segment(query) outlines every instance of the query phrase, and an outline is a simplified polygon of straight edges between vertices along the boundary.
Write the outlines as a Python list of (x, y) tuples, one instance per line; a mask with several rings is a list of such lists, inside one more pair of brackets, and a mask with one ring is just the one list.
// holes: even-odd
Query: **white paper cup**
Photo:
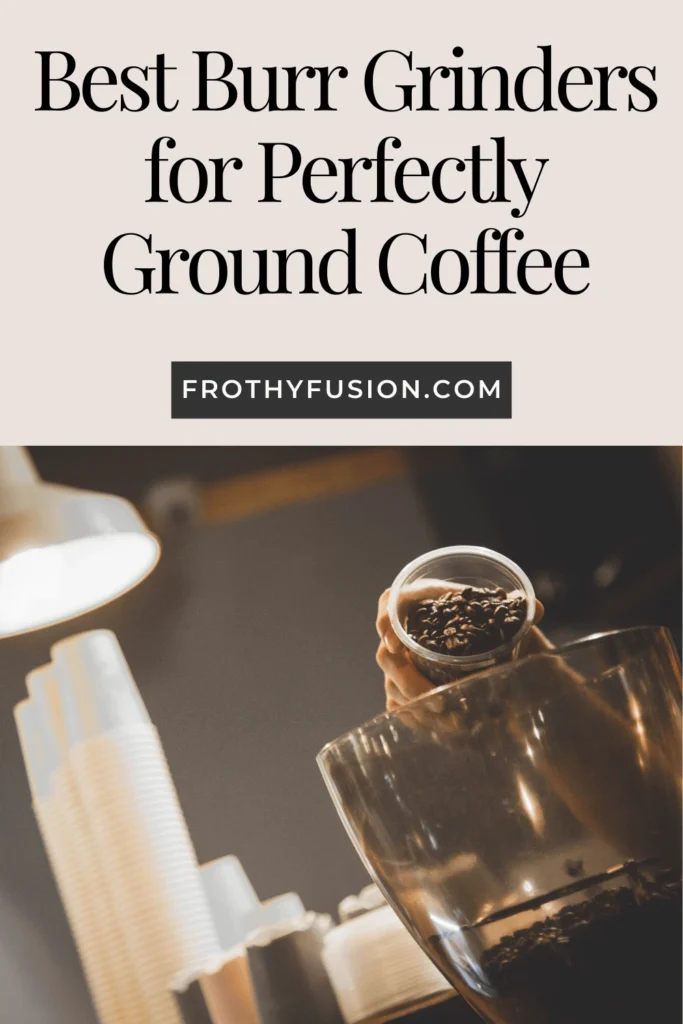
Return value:
[(184, 980), (173, 991), (182, 1015), (184, 1024), (260, 1024), (260, 1019), (257, 1012), (246, 953), (242, 949), (238, 954), (226, 957), (220, 967), (215, 971)]
[(304, 905), (298, 894), (294, 893), (287, 893), (262, 902), (257, 928), (267, 928), (290, 922), (299, 921), (306, 913)]
[(260, 1019), (257, 1011), (247, 957), (244, 951), (226, 961), (217, 971), (201, 976), (200, 985), (214, 1024), (260, 1024)]
[(196, 858), (163, 750), (116, 637), (108, 631), (96, 631), (69, 638), (52, 649), (63, 712), (69, 764), (90, 825), (95, 845), (113, 901), (117, 920), (125, 939), (148, 1010), (148, 1024), (179, 1024), (179, 1013), (170, 989), (175, 978), (220, 962), (219, 943), (199, 875)]
[(323, 959), (346, 1024), (354, 1024), (402, 1006), (407, 1006), (438, 994), (452, 991), (452, 987), (420, 948), (391, 908), (384, 906), (351, 919), (330, 931), (324, 938)]
[(98, 1017), (102, 1024), (146, 1024), (147, 1016), (131, 967), (120, 942), (111, 940), (112, 915), (108, 914), (101, 895), (92, 884), (99, 868), (87, 834), (82, 827), (82, 818), (71, 780), (63, 767), (52, 771), (46, 769), (58, 764), (57, 743), (45, 724), (35, 701), (24, 701), (15, 711), (17, 722), (34, 798), (34, 811)]
[(120, 1021), (144, 1024), (149, 1015), (123, 930), (115, 908), (115, 898), (98, 854), (87, 818), (83, 811), (81, 800), (70, 769), (57, 772), (53, 785), (55, 810), (67, 835), (72, 836), (71, 857), (82, 926), (87, 935), (88, 948), (97, 950), (98, 957), (106, 964), (117, 994)]
[(261, 907), (258, 897), (245, 872), (238, 858), (234, 856), (227, 856), (200, 866), (200, 874), (202, 883), (217, 932), (220, 945), (223, 951), (231, 950), (243, 943), (252, 923), (259, 914)]
[(150, 726), (136, 726), (81, 743), (72, 749), (70, 757), (116, 901), (117, 914), (126, 935), (145, 996), (152, 1008), (150, 1021), (177, 1020), (177, 1010), (168, 990), (176, 976), (193, 973), (209, 962), (217, 963), (220, 959), (218, 940), (200, 879), (196, 857), (156, 731)]
[(304, 1021), (319, 1024), (342, 1024), (342, 1016), (321, 956), (323, 943), (316, 915), (309, 913), (295, 923), (264, 929), (250, 939), (247, 948), (247, 955), (257, 1009), (263, 1024), (300, 1024)]
[(104, 733), (140, 723), (152, 725), (148, 713), (117, 639), (111, 631), (97, 630), (73, 636), (54, 645), (51, 651), (62, 705), (67, 742), (71, 746)]

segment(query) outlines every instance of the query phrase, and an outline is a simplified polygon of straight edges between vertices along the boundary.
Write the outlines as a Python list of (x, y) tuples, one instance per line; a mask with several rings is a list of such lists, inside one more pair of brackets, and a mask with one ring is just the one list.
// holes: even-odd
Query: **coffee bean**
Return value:
[(480, 603), (476, 602), (471, 602), (468, 606), (468, 611), (474, 622), (481, 621), (485, 618), (484, 609)]
[(438, 597), (425, 599), (417, 603), (407, 616), (405, 627), (411, 636), (420, 644), (428, 649), (461, 657), (488, 652), (513, 637), (520, 627), (526, 612), (526, 602), (524, 598), (509, 599), (503, 589), (466, 587), (460, 592), (449, 591)]

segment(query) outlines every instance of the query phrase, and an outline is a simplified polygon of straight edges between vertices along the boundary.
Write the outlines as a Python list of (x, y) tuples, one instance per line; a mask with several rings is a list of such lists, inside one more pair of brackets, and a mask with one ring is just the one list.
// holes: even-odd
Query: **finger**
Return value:
[(381, 595), (378, 602), (378, 607), (376, 623), (377, 631), (380, 637), (383, 637), (389, 624), (388, 607), (388, 601), (390, 590), (386, 589)]
[(390, 593), (390, 589), (386, 589), (380, 597), (378, 604), (378, 613), (376, 623), (376, 628), (380, 637), (385, 643), (388, 649), (393, 653), (398, 653), (401, 649), (402, 645), (392, 626), (388, 611), (388, 601)]
[(398, 653), (401, 649), (402, 645), (400, 640), (392, 627), (388, 611), (388, 601), (391, 590), (385, 590), (381, 596), (378, 603), (378, 614), (376, 622), (377, 631), (381, 639), (383, 639), (388, 649), (394, 653)]
[(418, 700), (407, 700), (390, 677), (385, 676), (386, 711), (400, 713), (400, 721), (412, 730), (428, 728), (433, 729), (438, 728), (440, 732), (450, 735), (462, 729), (462, 722), (459, 715), (446, 709), (446, 699), (444, 695), (437, 692), (424, 695)]
[(552, 644), (541, 630), (534, 626), (525, 637), (520, 645), (520, 654), (525, 655), (540, 653), (553, 649), (554, 645)]
[(406, 702), (397, 686), (389, 676), (385, 676), (385, 685), (384, 683), (387, 710), (391, 710), (390, 705), (397, 707), (403, 706)]
[[(400, 619), (404, 617), (410, 605), (431, 597), (436, 597), (448, 591), (461, 589), (460, 585), (450, 584), (442, 580), (428, 579), (418, 581), (403, 588), (400, 595), (398, 605), (398, 612)], [(389, 588), (381, 594), (378, 604), (378, 612), (376, 622), (376, 628), (379, 635), (385, 642), (388, 649), (393, 653), (397, 653), (402, 649), (402, 644), (392, 625), (388, 609), (389, 597), (391, 592)]]
[(535, 601), (535, 612), (533, 625), (537, 625), (541, 621), (544, 616), (544, 607), (542, 603), (537, 599)]
[(386, 677), (391, 679), (401, 688), (398, 682), (398, 678), (404, 673), (407, 660), (403, 649), (397, 653), (391, 652), (385, 643), (383, 638), (379, 645), (376, 654), (376, 662)]
[(386, 712), (400, 712), (400, 719), (402, 723), (412, 730), (422, 726), (428, 725), (433, 714), (426, 710), (421, 714), (419, 706), (422, 702), (418, 702), (417, 706), (405, 698), (390, 677), (385, 676)]
[(402, 645), (401, 641), (393, 630), (390, 628), (384, 636), (384, 642), (389, 651), (394, 654), (399, 654), (402, 649)]
[(432, 685), (415, 667), (407, 653), (403, 648), (399, 654), (392, 654), (383, 642), (379, 646), (377, 653), (377, 662), (385, 675), (393, 681), (405, 700), (411, 700), (433, 689)]
[(422, 725), (420, 716), (412, 711), (414, 704), (404, 698), (391, 679), (385, 677), (386, 708), (387, 712), (398, 713), (401, 723), (413, 731)]

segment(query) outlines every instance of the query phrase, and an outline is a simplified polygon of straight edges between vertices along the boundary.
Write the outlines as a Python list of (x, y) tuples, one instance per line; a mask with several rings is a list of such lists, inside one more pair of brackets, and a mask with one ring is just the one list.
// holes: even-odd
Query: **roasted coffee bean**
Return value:
[(547, 1020), (557, 1024), (603, 1024), (614, 1021), (620, 1024), (677, 1024), (681, 1019), (680, 967), (681, 959), (681, 885), (656, 880), (645, 884), (639, 903), (628, 886), (594, 895), (530, 926), (514, 931), (483, 951), (478, 966), (498, 999), (507, 1000), (520, 1009), (520, 1020)]
[(417, 642), (428, 649), (461, 657), (485, 653), (512, 639), (519, 630), (526, 615), (526, 601), (524, 597), (509, 598), (502, 588), (486, 588), (466, 587), (460, 592), (449, 591), (436, 598), (423, 599), (409, 612), (404, 627)]

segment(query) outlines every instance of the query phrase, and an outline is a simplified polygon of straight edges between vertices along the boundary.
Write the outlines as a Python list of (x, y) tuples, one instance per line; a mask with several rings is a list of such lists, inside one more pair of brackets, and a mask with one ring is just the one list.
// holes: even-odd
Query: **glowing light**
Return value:
[(635, 731), (638, 737), (639, 744), (643, 751), (647, 752), (648, 743), (645, 726), (643, 720), (642, 706), (638, 700), (632, 692), (628, 689), (627, 697), (629, 713), (634, 724)]
[(160, 553), (160, 545), (130, 502), (114, 495), (82, 490), (42, 481), (26, 449), (14, 446), (0, 446), (0, 637), (28, 632), (71, 619), (101, 606), (122, 595), (144, 579), (155, 566)]
[(0, 636), (37, 628), (71, 618), (104, 604), (128, 590), (146, 576), (156, 564), (159, 552), (159, 545), (152, 536), (140, 533), (121, 533), (86, 537), (60, 544), (23, 550), (0, 562)]
[(521, 775), (517, 775), (517, 786), (520, 800), (525, 810), (535, 832), (539, 835), (543, 833), (545, 826), (545, 821), (543, 811), (539, 800), (527, 785)]

